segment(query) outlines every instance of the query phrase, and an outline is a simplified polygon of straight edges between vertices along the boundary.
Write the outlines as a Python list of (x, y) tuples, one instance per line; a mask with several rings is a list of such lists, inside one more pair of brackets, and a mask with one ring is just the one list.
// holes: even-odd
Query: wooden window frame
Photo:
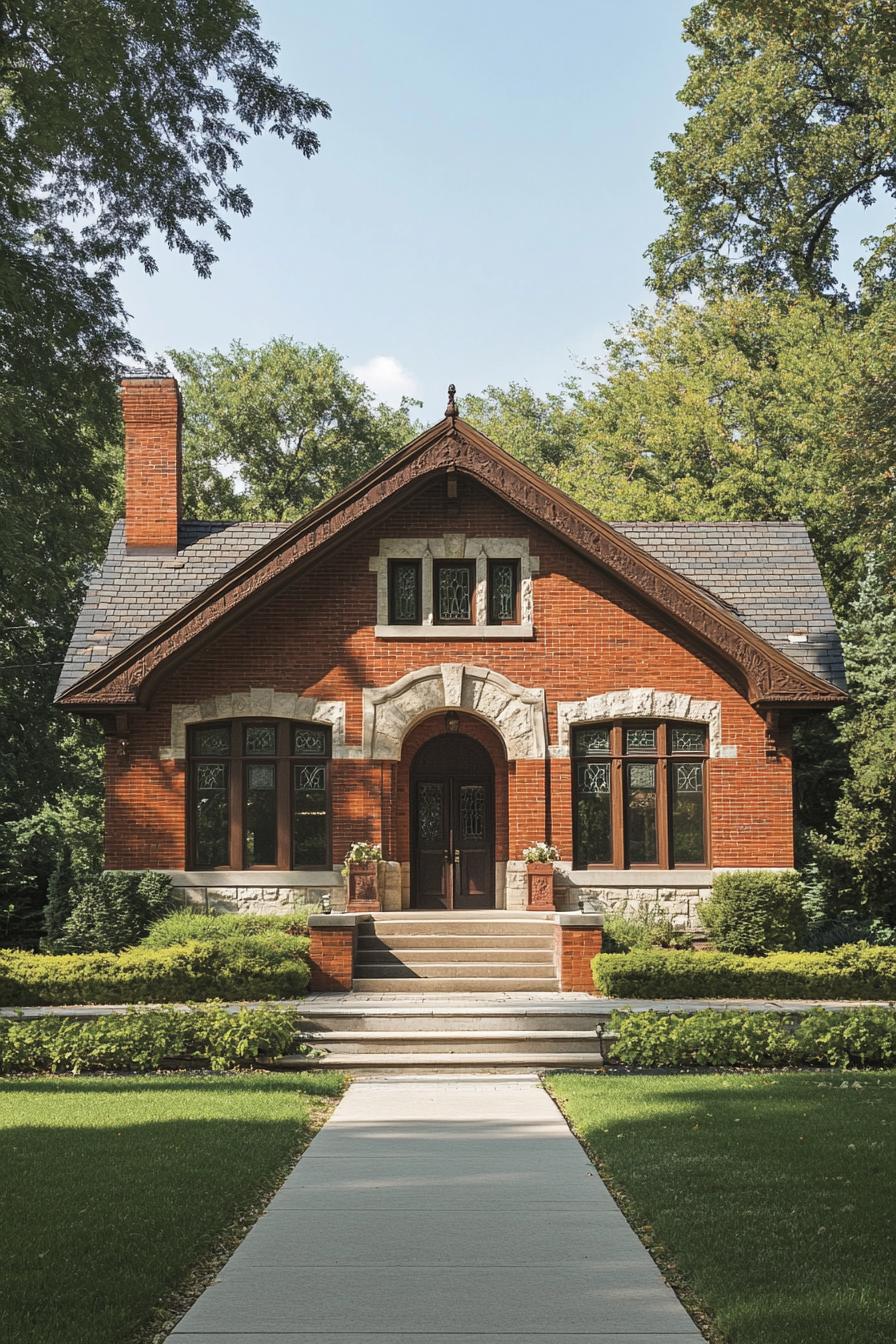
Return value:
[[(388, 597), (388, 612), (390, 624), (394, 626), (417, 626), (422, 624), (422, 560), (413, 558), (396, 558), (388, 560), (387, 571)], [(399, 619), (396, 612), (395, 575), (398, 566), (405, 566), (414, 568), (416, 575), (416, 593), (415, 618), (410, 621), (404, 621)]]
[[(476, 599), (477, 593), (476, 564), (474, 560), (441, 558), (433, 560), (432, 603), (434, 624), (448, 626), (473, 626), (476, 622)], [(439, 596), (441, 571), (445, 568), (464, 568), (470, 573), (470, 614), (466, 620), (441, 618)]]
[[(228, 838), (229, 862), (207, 871), (247, 871), (260, 873), (275, 871), (319, 871), (321, 864), (293, 865), (293, 795), (294, 765), (298, 763), (321, 764), (325, 767), (325, 855), (323, 867), (328, 869), (331, 858), (332, 810), (330, 763), (332, 756), (331, 732), (328, 726), (299, 720), (273, 719), (262, 715), (190, 725), (188, 735), (187, 773), (187, 853), (190, 867), (198, 871), (194, 822), (197, 764), (226, 763), (228, 768)], [(277, 858), (274, 864), (248, 864), (246, 849), (246, 772), (250, 764), (274, 764), (276, 795), (276, 838)], [(230, 756), (205, 756), (194, 752), (193, 745), (196, 733), (216, 727), (227, 727), (230, 732)], [(276, 745), (275, 754), (248, 754), (244, 748), (246, 729), (254, 725), (275, 726)], [(298, 727), (309, 727), (324, 734), (326, 752), (323, 756), (296, 755), (292, 749), (294, 729)]]
[[(627, 870), (643, 872), (676, 870), (701, 872), (711, 868), (710, 831), (710, 780), (707, 726), (678, 720), (639, 720), (623, 719), (610, 722), (606, 720), (575, 724), (570, 726), (570, 745), (574, 871)], [(581, 855), (578, 828), (578, 766), (581, 762), (605, 760), (610, 764), (611, 831), (612, 856), (609, 862), (580, 864)], [(672, 763), (702, 763), (703, 801), (703, 861), (674, 864), (672, 838), (672, 791), (668, 776)], [(657, 860), (649, 863), (632, 863), (629, 857), (629, 843), (626, 825), (626, 765), (631, 762), (653, 764), (656, 769), (656, 806)], [(604, 755), (581, 755), (576, 751), (577, 732), (592, 727), (608, 727), (610, 731), (610, 750)], [(671, 748), (671, 730), (677, 727), (702, 728), (704, 736), (703, 752), (673, 752)], [(625, 747), (625, 729), (635, 727), (656, 729), (656, 750), (626, 753)]]
[[(487, 605), (488, 623), (492, 625), (520, 625), (520, 562), (518, 558), (512, 558), (490, 557), (487, 563), (487, 590), (486, 597)], [(513, 609), (511, 617), (498, 617), (494, 608), (494, 600), (495, 594), (493, 576), (494, 568), (499, 565), (510, 566), (513, 572)]]

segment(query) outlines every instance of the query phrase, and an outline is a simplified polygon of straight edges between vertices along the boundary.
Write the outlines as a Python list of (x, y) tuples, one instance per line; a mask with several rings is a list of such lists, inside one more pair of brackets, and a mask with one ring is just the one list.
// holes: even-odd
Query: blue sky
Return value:
[(396, 403), (402, 391), (422, 398), (426, 422), (441, 416), (449, 380), (463, 393), (519, 380), (542, 392), (555, 388), (579, 363), (597, 356), (610, 328), (646, 297), (644, 249), (663, 227), (662, 201), (653, 184), (649, 161), (684, 117), (675, 95), (686, 75), (686, 49), (679, 35), (688, 0), (557, 0), (550, 5), (529, 0), (454, 0), (450, 6), (415, 0), (259, 0), (264, 34), (280, 43), (282, 76), (332, 104), (332, 121), (319, 124), (322, 150), (310, 162), (269, 136), (247, 145), (241, 177), (255, 204), (248, 220), (236, 220), (211, 280), (198, 279), (184, 259), (157, 249), (160, 273), (150, 278), (131, 262), (120, 285), (133, 328), (151, 355), (170, 347), (209, 349), (238, 338), (253, 346), (280, 334), (336, 347), (382, 398)]

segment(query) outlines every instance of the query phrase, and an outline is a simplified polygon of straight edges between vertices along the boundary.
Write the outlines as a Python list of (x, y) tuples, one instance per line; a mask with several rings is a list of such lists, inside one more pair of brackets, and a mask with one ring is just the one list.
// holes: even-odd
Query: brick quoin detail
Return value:
[(310, 946), (309, 957), (311, 968), (310, 989), (319, 992), (342, 991), (351, 990), (352, 986), (356, 936), (356, 927), (320, 927), (312, 925), (309, 929)]
[[(648, 686), (720, 702), (725, 742), (737, 747), (737, 758), (711, 759), (707, 769), (711, 840), (710, 864), (715, 867), (788, 867), (794, 862), (790, 742), (782, 730), (778, 760), (766, 759), (764, 720), (726, 669), (629, 590), (474, 481), (463, 478), (458, 512), (447, 513), (444, 481), (434, 481), (384, 519), (379, 519), (188, 657), (159, 684), (145, 712), (132, 715), (126, 754), (111, 737), (107, 755), (106, 861), (109, 867), (182, 869), (185, 865), (185, 769), (183, 761), (160, 760), (159, 749), (171, 741), (171, 706), (262, 687), (346, 703), (346, 746), (362, 747), (362, 688), (388, 686), (411, 670), (440, 661), (490, 667), (523, 687), (545, 689), (550, 742), (558, 742), (556, 704), (624, 688)], [(383, 538), (441, 536), (447, 532), (528, 539), (530, 552), (541, 559), (533, 584), (535, 638), (466, 640), (445, 630), (444, 640), (376, 639), (376, 576), (367, 566)], [(334, 759), (331, 765), (333, 866), (340, 864), (350, 843), (361, 838), (382, 845), (386, 859), (409, 859), (409, 777), (414, 751), (445, 726), (443, 709), (413, 727), (406, 737), (401, 761)], [(553, 841), (566, 861), (572, 859), (572, 811), (569, 759), (507, 761), (500, 737), (489, 724), (461, 710), (460, 730), (484, 744), (494, 762), (496, 794), (496, 860), (520, 859), (524, 846), (543, 839)]]
[(598, 927), (578, 928), (556, 924), (555, 929), (555, 966), (561, 991), (596, 994), (591, 965), (592, 959), (602, 951), (602, 929)]
[(132, 378), (121, 381), (121, 402), (125, 433), (125, 493), (126, 499), (125, 538), (128, 551), (175, 552), (178, 544), (178, 527), (182, 510), (181, 466), (181, 405), (177, 382), (175, 378)]

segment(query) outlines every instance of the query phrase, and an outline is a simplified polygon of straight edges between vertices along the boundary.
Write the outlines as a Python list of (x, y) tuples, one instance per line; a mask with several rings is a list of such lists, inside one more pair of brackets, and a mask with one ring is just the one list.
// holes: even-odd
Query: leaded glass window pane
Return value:
[(418, 810), (417, 824), (419, 842), (423, 844), (430, 843), (441, 843), (443, 836), (443, 818), (442, 814), (443, 790), (441, 783), (419, 783), (417, 796)]
[(490, 618), (493, 623), (509, 622), (516, 619), (517, 583), (517, 562), (512, 560), (506, 561), (490, 561), (488, 574), (489, 584), (489, 596)]
[(292, 835), (293, 865), (298, 866), (326, 866), (329, 861), (327, 850), (327, 788), (326, 769), (325, 765), (295, 764), (293, 768), (293, 802)]
[(625, 811), (626, 839), (629, 862), (637, 864), (656, 863), (658, 852), (657, 843), (656, 766), (648, 763), (630, 763), (625, 766), (626, 772)]
[(578, 787), (580, 793), (589, 795), (594, 794), (608, 794), (610, 790), (610, 762), (590, 762), (578, 765)]
[(462, 839), (467, 840), (485, 839), (485, 791), (483, 785), (468, 785), (460, 787), (460, 815)]
[(276, 768), (272, 763), (246, 766), (245, 827), (245, 850), (247, 866), (262, 865), (275, 865), (277, 858), (277, 825)]
[(230, 752), (230, 729), (228, 725), (194, 729), (193, 748), (196, 756), (228, 756)]
[(678, 726), (672, 726), (670, 731), (672, 753), (703, 753), (705, 749), (705, 732), (702, 727)]
[(606, 864), (612, 861), (611, 804), (611, 762), (589, 761), (577, 763), (575, 777), (576, 868), (584, 868), (591, 864)]
[(472, 619), (473, 567), (466, 563), (453, 564), (447, 563), (436, 566), (437, 586), (436, 594), (438, 618), (439, 622), (456, 623), (470, 623)]
[(327, 754), (327, 735), (325, 730), (321, 729), (299, 726), (294, 729), (293, 738), (293, 754), (303, 756), (323, 756)]
[(392, 561), (389, 566), (390, 602), (390, 620), (396, 624), (419, 624), (421, 619), (420, 602), (421, 571), (419, 561)]
[(672, 861), (677, 864), (702, 864), (705, 860), (704, 833), (704, 799), (703, 786), (704, 766), (702, 762), (670, 763), (670, 795)]
[(610, 726), (597, 726), (577, 729), (574, 733), (574, 754), (578, 756), (605, 755), (610, 752)]
[(247, 755), (276, 755), (276, 725), (248, 725), (245, 729), (245, 751)]
[(630, 754), (649, 754), (656, 751), (656, 729), (652, 727), (626, 727), (625, 735), (626, 752)]
[(228, 783), (229, 765), (225, 762), (209, 764), (196, 765), (193, 797), (193, 843), (196, 864), (201, 869), (210, 869), (226, 865), (229, 860), (229, 826)]

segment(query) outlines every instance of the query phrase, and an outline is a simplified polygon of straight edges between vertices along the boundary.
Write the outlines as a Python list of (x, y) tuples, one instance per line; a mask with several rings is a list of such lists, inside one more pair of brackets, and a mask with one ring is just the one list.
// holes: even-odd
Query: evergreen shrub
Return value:
[(720, 873), (713, 879), (711, 898), (699, 906), (699, 913), (706, 931), (719, 951), (748, 955), (754, 955), (777, 951), (794, 951), (803, 945), (805, 926), (800, 879), (795, 872), (755, 872)]
[(702, 953), (657, 949), (620, 954), (599, 954), (592, 963), (595, 986), (608, 997), (651, 998), (759, 998), (896, 1000), (896, 948), (854, 943), (826, 952), (772, 953), (758, 958), (719, 952)]
[(54, 955), (0, 950), (0, 1006), (166, 1002), (218, 999), (297, 998), (305, 991), (311, 972), (306, 961), (294, 950), (273, 943), (271, 937), (248, 936), (239, 940), (214, 942), (196, 940), (163, 948), (135, 947), (116, 953), (87, 953)]

